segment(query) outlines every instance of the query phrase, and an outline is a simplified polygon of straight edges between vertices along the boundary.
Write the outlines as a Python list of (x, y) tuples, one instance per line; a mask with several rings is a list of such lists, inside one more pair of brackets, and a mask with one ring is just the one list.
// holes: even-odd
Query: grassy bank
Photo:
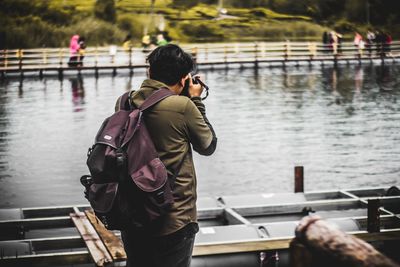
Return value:
[[(167, 30), (172, 39), (178, 42), (210, 42), (233, 41), (256, 41), (311, 40), (320, 40), (323, 32), (330, 29), (316, 23), (311, 17), (278, 13), (266, 8), (227, 8), (226, 16), (218, 17), (217, 6), (200, 4), (187, 9), (176, 9), (171, 6), (171, 0), (157, 0), (152, 8), (147, 0), (123, 0), (115, 1), (116, 19), (113, 23), (96, 18), (93, 12), (96, 0), (2, 0), (4, 8), (0, 9), (0, 22), (2, 26), (0, 30), (1, 48), (59, 47), (68, 46), (70, 37), (74, 34), (85, 36), (89, 46), (112, 44), (121, 44), (127, 34), (131, 34), (135, 45), (139, 46), (141, 38), (145, 32), (155, 34), (159, 28)], [(344, 34), (348, 33), (348, 38), (352, 37), (352, 31), (358, 28), (365, 29), (342, 19), (336, 22), (331, 28), (335, 27)]]

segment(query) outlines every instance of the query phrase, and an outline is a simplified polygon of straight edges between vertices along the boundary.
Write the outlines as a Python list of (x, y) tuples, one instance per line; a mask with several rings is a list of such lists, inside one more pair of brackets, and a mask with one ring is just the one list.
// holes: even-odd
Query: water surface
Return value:
[[(293, 166), (301, 165), (305, 166), (305, 191), (382, 186), (389, 186), (400, 183), (400, 67), (395, 65), (367, 65), (369, 66), (313, 67), (263, 68), (256, 71), (252, 69), (236, 69), (207, 71), (204, 75), (211, 89), (209, 98), (205, 101), (208, 116), (214, 127), (219, 138), (217, 152), (209, 157), (194, 155), (200, 196), (210, 195), (214, 196), (266, 192), (293, 192)], [(145, 75), (139, 73), (132, 77), (126, 74), (120, 74), (115, 77), (107, 74), (96, 78), (92, 76), (69, 76), (60, 81), (56, 78), (13, 80), (3, 81), (0, 86), (0, 208), (80, 204), (86, 203), (79, 180), (79, 176), (88, 172), (85, 165), (86, 153), (103, 119), (112, 114), (116, 98), (126, 90), (139, 87)]]

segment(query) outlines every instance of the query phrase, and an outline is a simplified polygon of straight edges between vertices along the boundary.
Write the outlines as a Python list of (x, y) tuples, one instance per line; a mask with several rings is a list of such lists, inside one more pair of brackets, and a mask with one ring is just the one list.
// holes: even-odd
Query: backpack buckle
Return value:
[(124, 152), (122, 151), (117, 151), (116, 154), (116, 162), (118, 167), (121, 167), (125, 165), (126, 160), (126, 156)]
[(88, 148), (87, 155), (88, 158), (91, 154), (93, 150), (94, 144), (93, 146)]

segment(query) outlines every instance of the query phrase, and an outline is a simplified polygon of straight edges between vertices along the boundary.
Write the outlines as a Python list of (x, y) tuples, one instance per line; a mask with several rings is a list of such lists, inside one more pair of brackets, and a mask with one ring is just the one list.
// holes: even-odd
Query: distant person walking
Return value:
[(131, 51), (133, 44), (131, 38), (132, 40), (132, 36), (129, 34), (128, 34), (125, 39), (122, 46), (123, 46), (123, 49), (127, 52)]
[(324, 31), (323, 35), (322, 35), (323, 51), (325, 53), (327, 53), (328, 48), (329, 50), (330, 40), (330, 36), (327, 31)]
[(376, 36), (375, 40), (376, 44), (376, 52), (378, 56), (384, 57), (384, 49), (385, 37), (382, 31), (381, 32), (380, 30), (376, 32)]
[(335, 55), (339, 54), (338, 53), (338, 48), (340, 44), (342, 36), (342, 35), (334, 31), (331, 31), (330, 34), (330, 41), (332, 49), (332, 53)]
[(157, 35), (157, 46), (163, 46), (168, 44), (168, 41), (165, 39), (163, 34), (161, 33)]
[(83, 66), (83, 60), (85, 56), (86, 43), (84, 42), (86, 41), (85, 37), (81, 36), (80, 36), (78, 40), (79, 49), (78, 52), (78, 56), (79, 54), (77, 65), (82, 66)]
[(372, 55), (373, 45), (375, 41), (376, 35), (375, 37), (375, 33), (371, 30), (368, 30), (367, 35), (367, 41), (366, 46), (368, 50), (369, 56), (371, 56)]
[(358, 56), (359, 57), (361, 57), (363, 53), (363, 49), (365, 48), (365, 43), (364, 43), (362, 35), (357, 32), (355, 32), (354, 43), (355, 46), (357, 50)]
[(70, 66), (77, 66), (78, 62), (79, 51), (80, 47), (78, 41), (79, 43), (79, 35), (73, 35), (70, 41), (70, 56), (68, 64)]
[(391, 36), (390, 34), (386, 32), (384, 35), (384, 50), (385, 56), (391, 56), (391, 47), (392, 41), (393, 41)]

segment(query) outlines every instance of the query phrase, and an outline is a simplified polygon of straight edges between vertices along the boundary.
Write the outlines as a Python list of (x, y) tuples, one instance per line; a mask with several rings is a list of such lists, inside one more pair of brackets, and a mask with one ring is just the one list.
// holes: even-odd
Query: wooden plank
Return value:
[(242, 216), (252, 216), (275, 215), (291, 213), (301, 213), (305, 207), (309, 207), (317, 211), (322, 210), (326, 211), (329, 210), (352, 209), (361, 207), (361, 202), (356, 199), (339, 199), (337, 200), (329, 200), (309, 201), (297, 203), (275, 204), (268, 205), (250, 206), (236, 206), (232, 207)]
[[(18, 240), (7, 240), (6, 242), (10, 243), (15, 242), (15, 243), (22, 242), (31, 243), (34, 250), (36, 254), (38, 251), (59, 250), (64, 249), (84, 248), (86, 247), (84, 242), (80, 236), (71, 236), (67, 237), (60, 237), (38, 238)], [(3, 241), (0, 241), (0, 245)]]
[[(239, 253), (285, 249), (289, 248), (289, 245), (294, 236), (290, 237), (286, 237), (250, 240), (244, 240), (228, 242), (219, 242), (201, 243), (195, 244), (193, 252), (193, 256), (200, 256), (222, 254)], [(365, 231), (351, 232), (348, 233), (368, 242), (377, 241), (396, 240), (400, 240), (400, 229), (394, 229), (390, 230), (386, 230), (379, 233), (369, 233)]]
[(86, 210), (85, 213), (88, 219), (95, 229), (99, 235), (108, 251), (114, 261), (125, 261), (127, 257), (122, 243), (120, 239), (111, 231), (107, 230), (101, 222), (96, 217), (92, 210)]
[[(64, 216), (69, 216), (70, 213), (73, 212), (73, 206), (52, 206), (48, 207), (43, 207), (27, 208), (23, 208), (21, 209), (24, 216), (24, 218), (38, 218), (43, 217)], [(78, 208), (88, 208), (91, 206), (87, 205), (79, 205)]]
[(383, 230), (382, 231), (378, 233), (369, 233), (365, 231), (361, 232), (349, 233), (367, 242), (379, 241), (400, 240), (400, 228), (397, 229)]
[(61, 228), (64, 227), (73, 227), (70, 217), (66, 216), (59, 216), (61, 217), (39, 218), (30, 219), (12, 220), (8, 220), (0, 221), (0, 229), (4, 230), (5, 229), (9, 229), (17, 227), (22, 227), (26, 230), (35, 229)]
[(195, 244), (193, 251), (193, 256), (198, 256), (213, 255), (222, 254), (239, 253), (260, 251), (264, 251), (280, 249), (285, 249), (289, 248), (289, 244), (293, 237), (284, 237), (282, 238), (261, 239), (251, 240), (245, 240), (229, 242), (223, 242), (203, 243)]
[(85, 242), (88, 249), (93, 260), (97, 266), (103, 266), (108, 263), (112, 263), (112, 258), (108, 252), (107, 249), (101, 240), (96, 231), (83, 212), (70, 213), (70, 216), (76, 227), (81, 236)]
[(0, 266), (15, 267), (28, 266), (32, 267), (39, 266), (57, 266), (61, 263), (64, 265), (83, 264), (92, 263), (90, 256), (88, 251), (80, 251), (76, 252), (65, 252), (44, 254), (30, 255), (23, 255), (16, 257), (3, 257), (0, 261)]
[(222, 216), (224, 210), (222, 209), (224, 208), (209, 208), (201, 209), (201, 208), (197, 210), (197, 216), (199, 220), (214, 219), (218, 218), (218, 217)]

